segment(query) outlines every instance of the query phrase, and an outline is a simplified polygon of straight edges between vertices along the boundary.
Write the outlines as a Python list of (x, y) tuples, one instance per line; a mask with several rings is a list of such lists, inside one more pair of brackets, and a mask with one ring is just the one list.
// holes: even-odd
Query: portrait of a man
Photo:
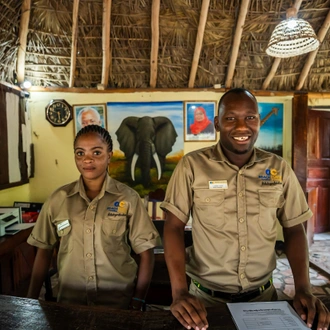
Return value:
[(106, 117), (105, 105), (101, 104), (99, 105), (76, 105), (72, 108), (74, 108), (75, 134), (82, 128), (89, 125), (98, 125), (104, 128), (106, 128), (106, 120), (105, 115)]

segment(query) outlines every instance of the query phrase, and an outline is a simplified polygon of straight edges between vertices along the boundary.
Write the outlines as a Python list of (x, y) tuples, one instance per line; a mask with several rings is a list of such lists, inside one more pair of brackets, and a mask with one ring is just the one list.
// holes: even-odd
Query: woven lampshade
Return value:
[(302, 19), (298, 19), (294, 17), (290, 17), (283, 21), (278, 24), (275, 28), (272, 34), (266, 50), (267, 54), (274, 57), (285, 58), (304, 54), (314, 50), (318, 48), (320, 43), (316, 36), (314, 31), (310, 24), (306, 21)]

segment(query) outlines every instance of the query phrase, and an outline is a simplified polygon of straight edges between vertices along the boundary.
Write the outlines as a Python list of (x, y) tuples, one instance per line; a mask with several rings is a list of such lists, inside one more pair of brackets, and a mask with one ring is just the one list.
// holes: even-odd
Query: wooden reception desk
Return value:
[[(138, 311), (124, 310), (115, 310), (110, 308), (98, 306), (83, 306), (67, 305), (31, 299), (0, 295), (0, 329), (12, 330), (21, 329), (46, 330), (48, 329), (55, 330), (71, 329), (88, 330), (94, 329), (99, 330), (105, 329), (118, 330), (130, 329), (135, 330), (184, 330), (185, 328), (172, 316), (171, 312), (167, 310), (142, 312)], [(236, 329), (226, 305), (214, 308), (208, 308), (208, 315), (209, 329), (226, 330), (234, 330)], [(330, 308), (330, 298), (324, 297), (325, 304)]]

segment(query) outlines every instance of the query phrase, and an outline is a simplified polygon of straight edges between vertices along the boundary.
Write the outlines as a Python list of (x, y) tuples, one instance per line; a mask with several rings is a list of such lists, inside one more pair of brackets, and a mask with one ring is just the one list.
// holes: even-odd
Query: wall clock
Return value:
[(66, 102), (65, 100), (61, 99), (54, 99), (56, 100), (51, 100), (47, 106), (46, 107), (45, 112), (46, 120), (50, 122), (53, 126), (57, 127), (58, 126), (66, 126), (72, 119), (72, 109), (71, 105)]

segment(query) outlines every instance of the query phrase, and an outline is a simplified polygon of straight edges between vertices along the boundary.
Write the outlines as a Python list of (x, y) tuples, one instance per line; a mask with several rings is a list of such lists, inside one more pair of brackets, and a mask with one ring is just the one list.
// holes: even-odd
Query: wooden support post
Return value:
[(157, 79), (158, 62), (159, 40), (159, 20), (160, 4), (160, 0), (153, 0), (152, 4), (151, 23), (151, 32), (152, 36), (151, 45), (150, 71), (150, 85), (151, 89), (156, 87)]
[[(298, 82), (296, 88), (296, 90), (301, 90), (307, 77), (311, 67), (313, 64), (318, 51), (318, 48), (317, 50), (310, 52), (305, 63), (301, 73), (299, 77)], [(323, 23), (319, 31), (317, 36), (320, 42), (321, 43), (322, 43), (327, 33), (330, 26), (330, 9), (329, 11), (326, 18)]]
[(24, 82), (25, 70), (25, 60), (27, 40), (29, 22), (30, 18), (31, 0), (23, 0), (22, 6), (21, 9), (21, 18), (19, 32), (19, 45), (17, 57), (17, 74), (18, 84), (20, 84)]
[(102, 72), (101, 85), (105, 88), (107, 87), (109, 79), (110, 57), (110, 31), (111, 21), (110, 23), (111, 17), (111, 8), (112, 0), (104, 0), (103, 3), (103, 21), (102, 26), (103, 24), (102, 35), (102, 51), (103, 57)]
[(226, 88), (231, 88), (233, 77), (238, 55), (239, 47), (241, 42), (241, 38), (246, 17), (250, 0), (242, 0), (241, 2), (238, 20), (237, 19), (236, 29), (233, 41), (233, 46), (232, 46), (230, 62), (228, 68), (226, 80), (225, 85)]
[(193, 88), (194, 86), (196, 76), (197, 72), (197, 69), (200, 57), (200, 54), (203, 42), (205, 27), (206, 24), (209, 7), (210, 0), (203, 0), (200, 16), (199, 24), (196, 38), (195, 47), (192, 63), (190, 74), (190, 76), (188, 86), (189, 88)]
[(72, 27), (72, 38), (71, 55), (70, 76), (69, 87), (74, 87), (75, 72), (76, 66), (77, 43), (78, 27), (78, 16), (79, 4), (79, 0), (74, 0), (73, 6)]
[(307, 131), (308, 109), (308, 93), (299, 92), (295, 93), (293, 99), (292, 112), (292, 144), (293, 148), (292, 167), (302, 187), (304, 192), (306, 192), (307, 168)]

